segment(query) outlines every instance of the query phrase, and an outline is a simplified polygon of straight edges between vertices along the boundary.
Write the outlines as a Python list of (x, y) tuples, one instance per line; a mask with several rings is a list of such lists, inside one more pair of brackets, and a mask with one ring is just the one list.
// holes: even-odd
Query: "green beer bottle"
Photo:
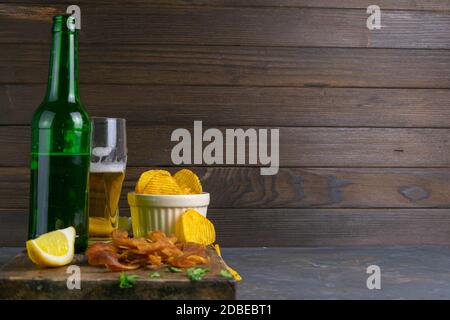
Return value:
[(29, 238), (34, 238), (44, 233), (55, 230), (72, 226), (76, 229), (77, 237), (75, 243), (76, 252), (80, 252), (86, 249), (88, 238), (88, 181), (90, 157), (90, 141), (91, 127), (89, 118), (80, 100), (78, 85), (78, 65), (77, 32), (73, 17), (63, 15), (53, 17), (52, 44), (47, 92), (45, 98), (34, 114), (32, 124), (31, 176), (30, 199)]

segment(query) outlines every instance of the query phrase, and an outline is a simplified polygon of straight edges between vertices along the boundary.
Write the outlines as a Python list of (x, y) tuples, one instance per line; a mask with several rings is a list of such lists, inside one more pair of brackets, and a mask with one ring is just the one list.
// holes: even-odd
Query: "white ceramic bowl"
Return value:
[(130, 206), (133, 234), (136, 237), (144, 237), (149, 231), (160, 230), (169, 235), (174, 234), (176, 222), (180, 215), (188, 209), (193, 209), (197, 211), (202, 215), (206, 217), (208, 204), (209, 206), (210, 198), (209, 193), (205, 193), (189, 195), (159, 195), (137, 194), (134, 192), (128, 192), (128, 202)]

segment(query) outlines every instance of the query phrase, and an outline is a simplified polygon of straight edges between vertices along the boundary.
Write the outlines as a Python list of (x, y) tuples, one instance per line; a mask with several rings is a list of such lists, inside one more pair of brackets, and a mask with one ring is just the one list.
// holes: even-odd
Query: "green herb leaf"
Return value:
[(233, 275), (227, 270), (221, 270), (220, 273), (221, 276), (230, 280), (234, 279)]
[(200, 281), (206, 273), (210, 271), (209, 269), (205, 268), (200, 268), (202, 267), (197, 268), (193, 267), (195, 268), (191, 268), (187, 269), (187, 274), (191, 281)]
[(173, 273), (178, 273), (182, 272), (182, 269), (170, 266), (169, 268), (168, 266), (168, 271), (172, 272)]
[(161, 276), (159, 272), (151, 272), (153, 273), (149, 274), (149, 277), (152, 278), (159, 278)]
[(133, 286), (139, 277), (140, 276), (134, 275), (128, 275), (124, 273), (121, 273), (119, 277), (119, 287), (123, 289), (129, 288), (133, 287)]

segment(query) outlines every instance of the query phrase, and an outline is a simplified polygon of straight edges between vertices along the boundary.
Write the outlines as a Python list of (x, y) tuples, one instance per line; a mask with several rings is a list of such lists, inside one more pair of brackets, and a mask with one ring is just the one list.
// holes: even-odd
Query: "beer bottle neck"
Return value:
[(74, 26), (69, 29), (68, 24), (68, 18), (70, 24), (73, 20), (67, 16), (55, 16), (53, 22), (53, 29), (52, 44), (46, 100), (52, 102), (57, 101), (75, 103), (80, 102), (78, 84), (78, 54), (77, 31)]

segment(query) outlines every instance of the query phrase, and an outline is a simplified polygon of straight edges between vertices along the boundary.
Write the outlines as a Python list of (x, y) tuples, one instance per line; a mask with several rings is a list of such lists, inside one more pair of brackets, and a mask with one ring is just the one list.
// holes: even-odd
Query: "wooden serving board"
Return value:
[(186, 276), (185, 272), (179, 273), (172, 273), (165, 267), (158, 270), (160, 278), (149, 278), (153, 270), (143, 268), (138, 270), (130, 271), (125, 273), (140, 276), (132, 288), (124, 289), (119, 288), (119, 278), (120, 272), (108, 272), (106, 268), (89, 266), (84, 255), (76, 255), (71, 265), (76, 265), (80, 267), (81, 281), (81, 289), (69, 290), (67, 286), (68, 277), (73, 273), (67, 273), (69, 266), (45, 269), (36, 267), (29, 259), (25, 252), (20, 253), (0, 270), (0, 299), (142, 299), (146, 300), (155, 299), (235, 299), (236, 293), (235, 285), (236, 281), (226, 279), (219, 274), (221, 270), (226, 268), (225, 263), (211, 246), (207, 251), (212, 263), (208, 267), (211, 271), (207, 273), (202, 280), (193, 282)]

